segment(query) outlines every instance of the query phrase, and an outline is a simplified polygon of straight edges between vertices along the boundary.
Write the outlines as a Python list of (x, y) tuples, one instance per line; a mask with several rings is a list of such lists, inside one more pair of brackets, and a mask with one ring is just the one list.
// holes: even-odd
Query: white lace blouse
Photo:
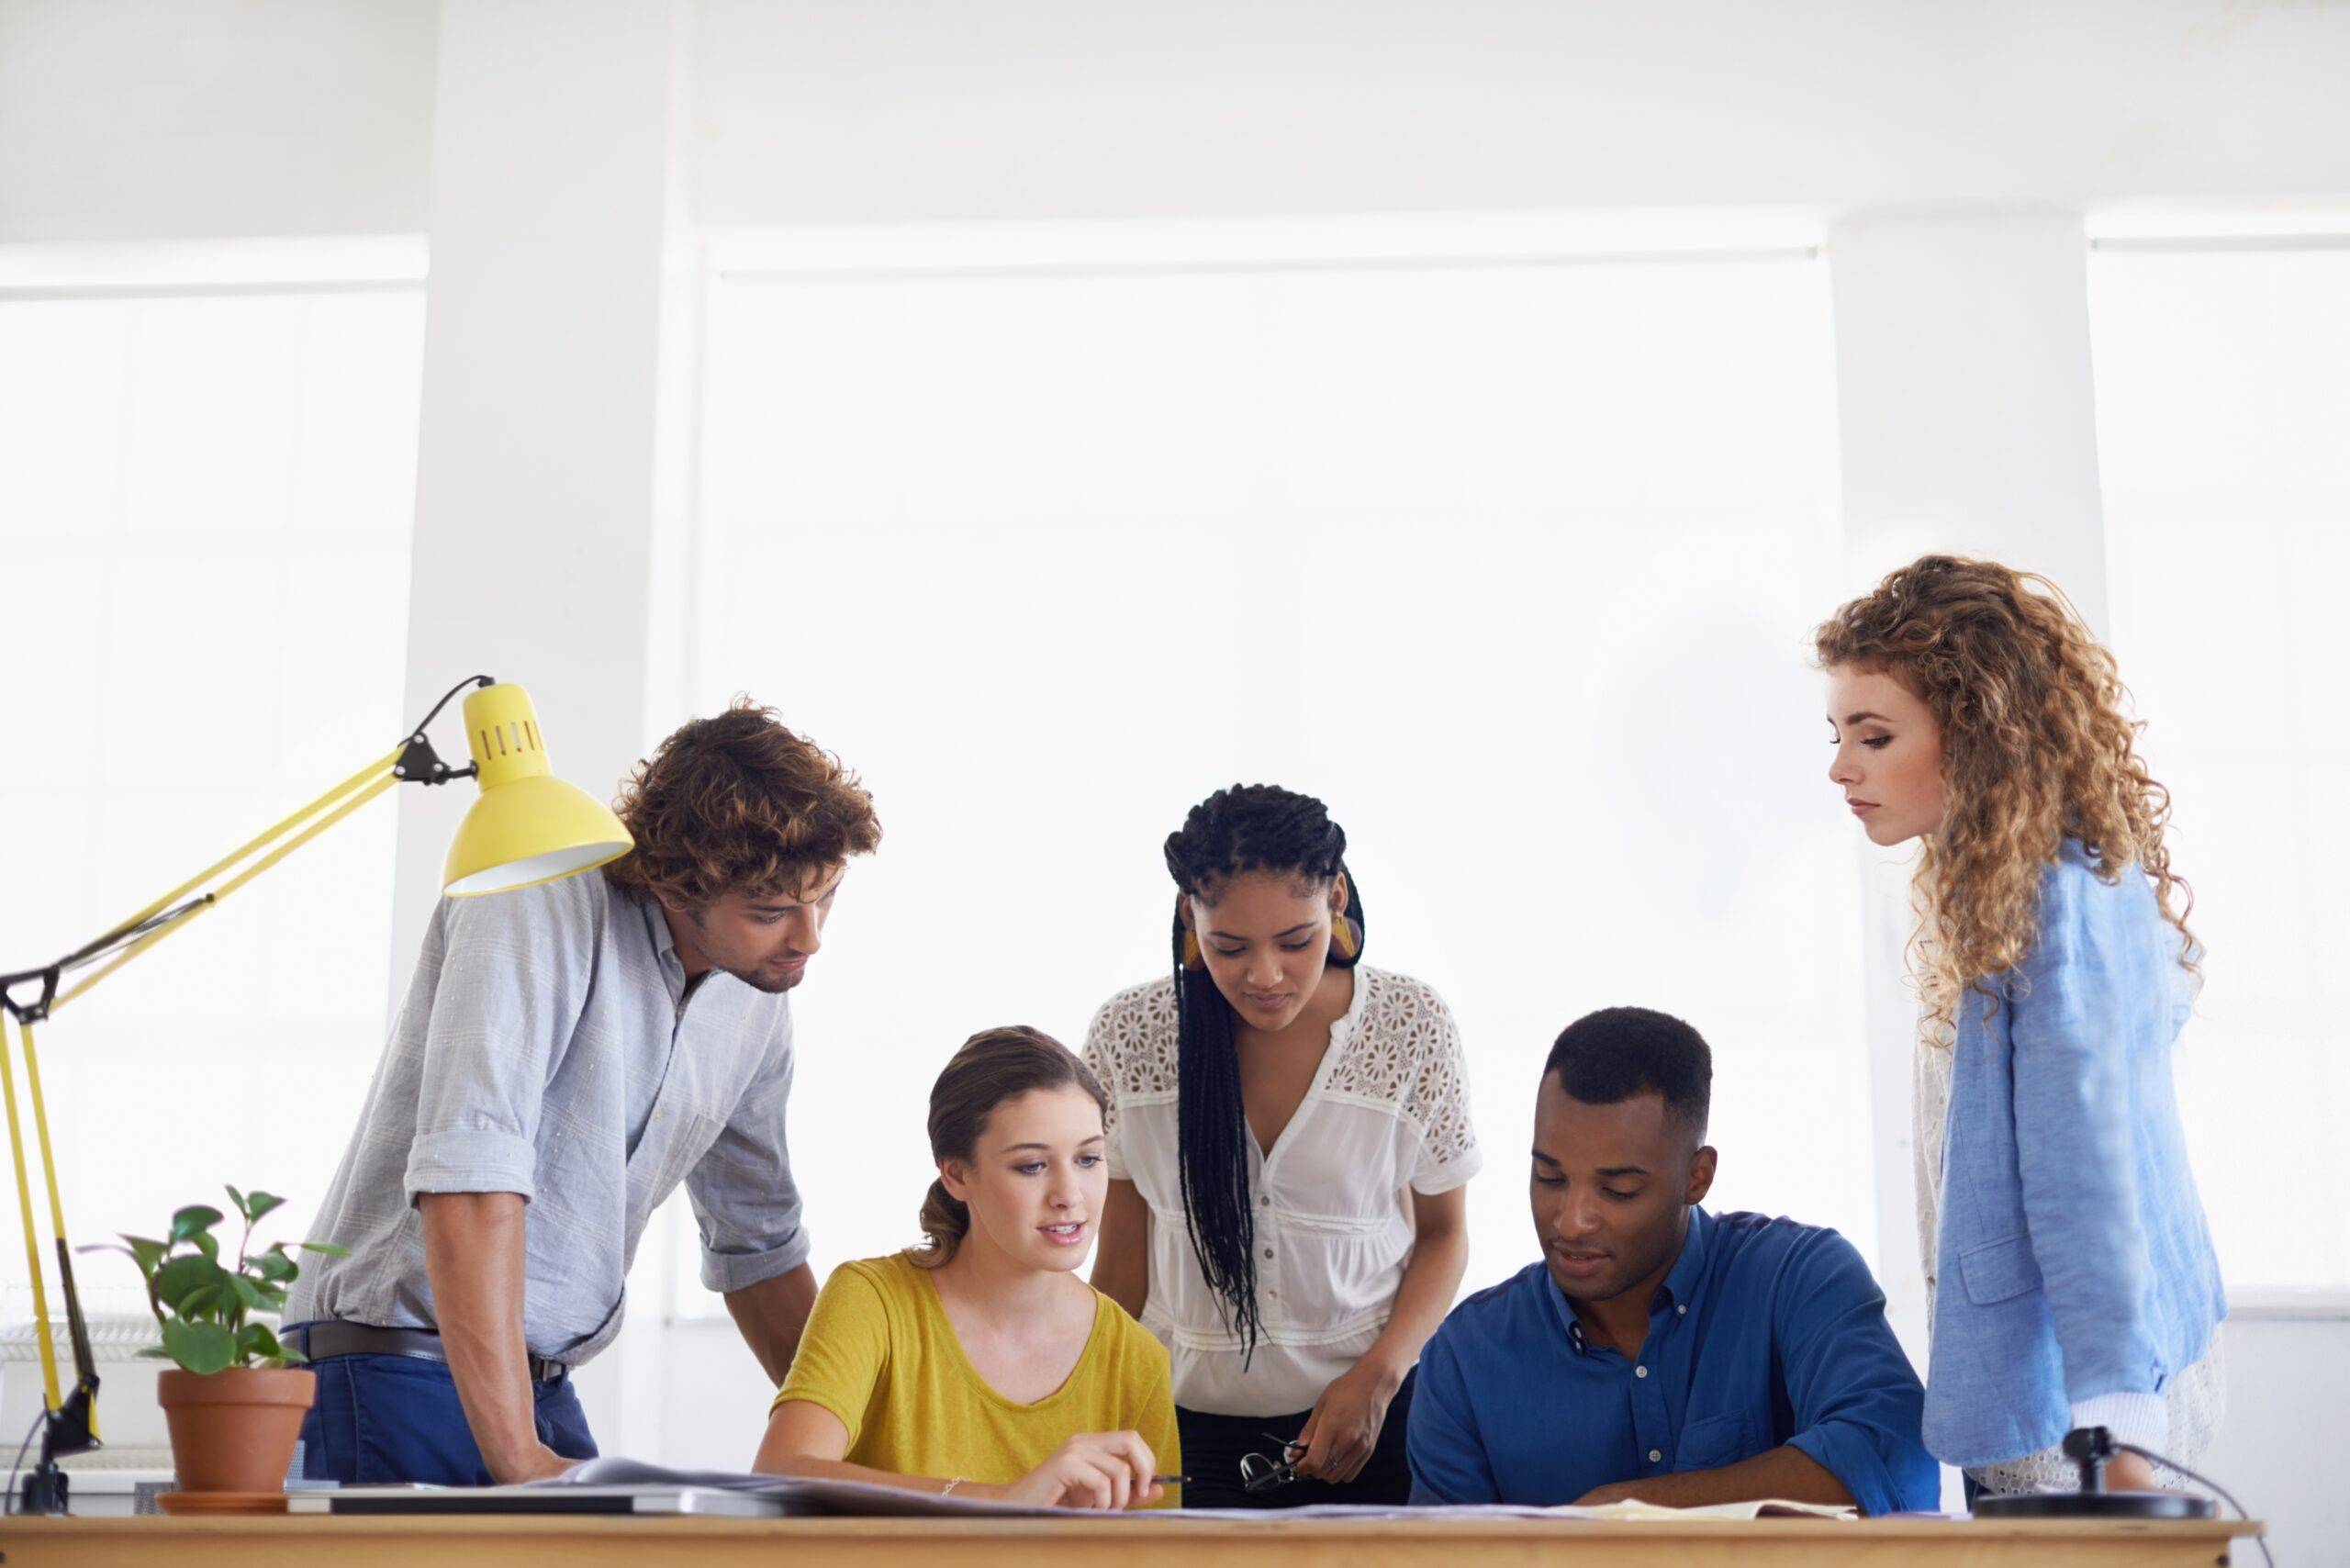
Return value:
[(1178, 1007), (1171, 977), (1123, 991), (1100, 1009), (1088, 1034), (1085, 1058), (1112, 1097), (1106, 1159), (1113, 1178), (1131, 1181), (1150, 1208), (1149, 1284), (1142, 1322), (1170, 1349), (1175, 1402), (1189, 1409), (1222, 1415), (1272, 1416), (1304, 1412), (1374, 1343), (1386, 1323), (1414, 1242), (1409, 1191), (1432, 1195), (1463, 1184), (1480, 1167), (1459, 1036), (1450, 1011), (1433, 990), (1414, 979), (1360, 966), (1349, 1010), (1331, 1026), (1329, 1044), (1304, 1100), (1268, 1153), (1248, 1139), (1262, 1334), (1245, 1371), (1240, 1338), (1225, 1326), (1192, 1249), (1181, 1195), (1177, 1133)]

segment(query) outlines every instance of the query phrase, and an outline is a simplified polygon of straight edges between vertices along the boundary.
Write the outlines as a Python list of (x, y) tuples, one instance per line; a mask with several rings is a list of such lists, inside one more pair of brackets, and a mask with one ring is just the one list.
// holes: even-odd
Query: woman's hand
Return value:
[(2105, 1465), (2105, 1484), (2109, 1491), (2156, 1491), (2165, 1490), (2153, 1465), (2140, 1455), (2125, 1451), (2114, 1453)]
[(1367, 1356), (1326, 1386), (1295, 1440), (1305, 1448), (1304, 1455), (1296, 1464), (1297, 1473), (1337, 1484), (1355, 1480), (1372, 1455), (1391, 1403), (1403, 1378)]
[(1166, 1490), (1152, 1481), (1157, 1460), (1137, 1432), (1126, 1430), (1105, 1433), (1083, 1433), (1071, 1436), (1046, 1461), (1022, 1479), (987, 1493), (1001, 1501), (1036, 1506), (1119, 1510), (1156, 1503)]

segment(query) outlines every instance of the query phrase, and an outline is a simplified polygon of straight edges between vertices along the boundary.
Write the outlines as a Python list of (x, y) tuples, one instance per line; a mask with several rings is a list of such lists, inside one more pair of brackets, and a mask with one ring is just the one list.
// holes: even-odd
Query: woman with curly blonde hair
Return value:
[[(2185, 925), (2190, 897), (2164, 842), (2170, 799), (2137, 755), (2116, 665), (2053, 583), (1990, 562), (1929, 554), (1895, 572), (1817, 629), (1816, 655), (1829, 676), (1834, 781), (1874, 844), (1920, 843), (1912, 886), (1918, 922), (1909, 953), (1924, 1002), (1917, 1074), (1917, 1175), (1932, 1341), (1923, 1431), (1931, 1452), (1966, 1472), (1969, 1495), (2071, 1489), (2076, 1473), (2056, 1450), (2068, 1429), (2102, 1425), (2121, 1440), (2194, 1466), (2211, 1435), (2222, 1404), (2217, 1327), (2226, 1310), (2216, 1260), (2189, 1170), (2172, 1079), (2171, 1048), (2192, 1004), (2199, 950)], [(2158, 1485), (2159, 1468), (2124, 1453), (2109, 1471), (2116, 1487)]]

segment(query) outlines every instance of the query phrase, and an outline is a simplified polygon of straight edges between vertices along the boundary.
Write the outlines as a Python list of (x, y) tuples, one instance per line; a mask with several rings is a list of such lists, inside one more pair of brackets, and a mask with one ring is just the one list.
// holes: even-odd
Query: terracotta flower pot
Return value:
[(168, 1423), (179, 1489), (187, 1492), (281, 1492), (300, 1428), (315, 1395), (316, 1374), (306, 1368), (232, 1369), (204, 1376), (173, 1367), (160, 1373), (157, 1392)]

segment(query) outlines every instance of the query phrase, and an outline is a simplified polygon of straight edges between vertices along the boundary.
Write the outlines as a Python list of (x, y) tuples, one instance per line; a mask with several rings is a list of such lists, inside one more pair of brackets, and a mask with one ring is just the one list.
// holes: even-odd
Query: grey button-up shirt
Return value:
[(336, 1318), (385, 1327), (436, 1327), (416, 1197), (426, 1193), (513, 1192), (526, 1198), (524, 1335), (531, 1352), (574, 1366), (585, 1362), (619, 1332), (629, 1266), (649, 1216), (683, 1180), (699, 1227), (706, 1286), (734, 1291), (799, 1266), (810, 1250), (786, 1149), (785, 1115), (794, 1065), (789, 1002), (714, 969), (690, 991), (658, 905), (635, 902), (592, 871), (527, 890), (441, 902), (354, 1136), (308, 1234), (352, 1249), (347, 1259), (304, 1256), (285, 1321)]

